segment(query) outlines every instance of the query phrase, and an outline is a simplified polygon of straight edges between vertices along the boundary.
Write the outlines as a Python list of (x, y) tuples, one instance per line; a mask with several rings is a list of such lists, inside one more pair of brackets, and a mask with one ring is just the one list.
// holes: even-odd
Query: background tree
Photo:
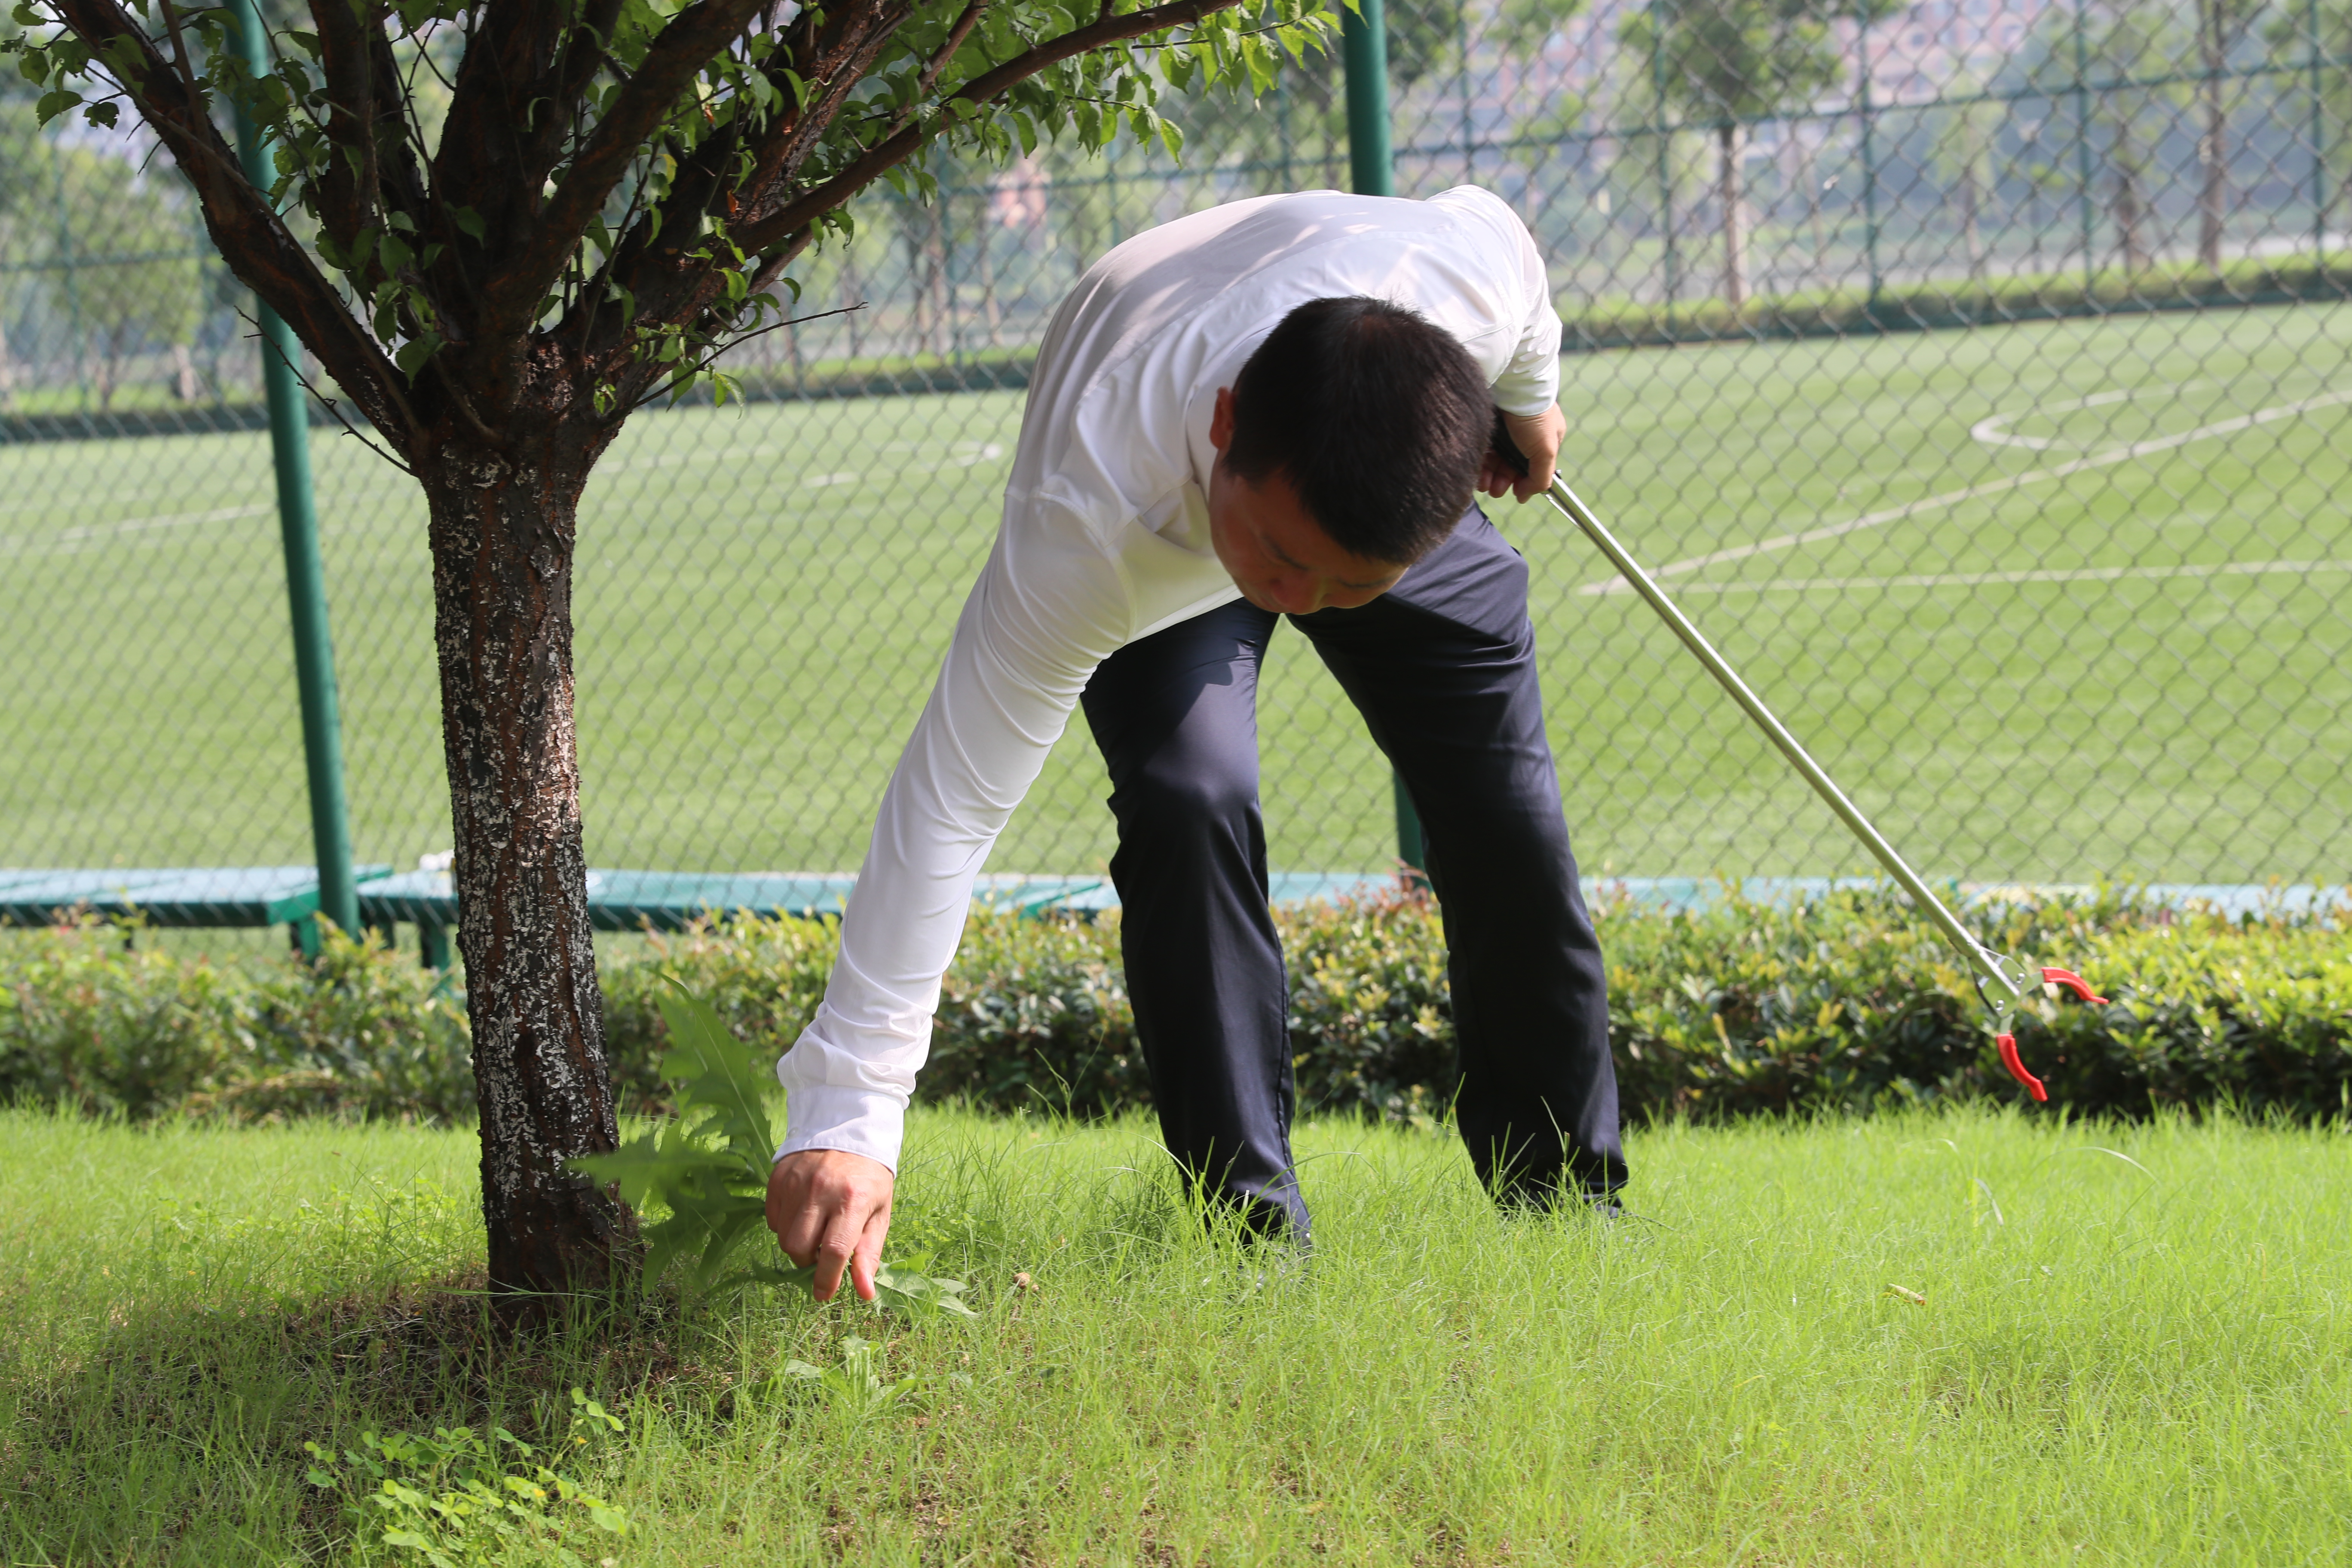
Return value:
[(157, 175), (143, 176), (127, 159), (69, 146), (57, 150), (59, 201), (68, 211), (96, 216), (99, 223), (78, 237), (76, 248), (94, 263), (47, 275), (52, 293), (73, 289), (72, 308), (85, 331), (90, 379), (100, 410), (110, 409), (121, 383), (124, 362), (136, 353), (158, 348), (173, 353), (175, 366), (182, 363), (202, 310), (203, 286), (196, 238), (178, 192)]
[[(1066, 132), (1087, 146), (1162, 132), (1157, 85), (1267, 87), (1282, 49), (1306, 50), (1323, 28), (1304, 0), (1274, 0), (1246, 20), (1222, 0), (310, 0), (297, 26), (268, 26), (251, 69), (236, 10), (163, 0), (17, 0), (18, 52), (46, 120), (73, 110), (111, 126), (126, 105), (149, 125), (194, 189), (214, 242), (236, 276), (287, 321), (427, 498), (446, 757), (480, 1111), (490, 1284), (519, 1311), (551, 1292), (604, 1285), (634, 1266), (635, 1226), (615, 1194), (568, 1173), (568, 1162), (616, 1142), (585, 895), (573, 718), (572, 595), (577, 502), (592, 469), (634, 407), (705, 381), (726, 392), (718, 353), (788, 315), (793, 268), (822, 237), (847, 231), (844, 205), (936, 142), (1002, 157)], [(248, 180), (220, 121), (233, 107), (261, 127), (278, 177), (267, 191)]]
[[(0, 415), (15, 410), (17, 374), (10, 346), (9, 329), (21, 295), (28, 290), (23, 266), (32, 258), (25, 240), (26, 210), (31, 193), (24, 172), (32, 166), (38, 144), (30, 110), (34, 95), (29, 84), (15, 73), (0, 69)], [(16, 37), (19, 31), (10, 18), (0, 15), (0, 49)]]
[[(2278, 8), (2263, 32), (2273, 64), (2297, 67), (2284, 79), (2280, 102), (2298, 105), (2297, 135), (2304, 140), (2315, 107), (2320, 121), (2322, 143), (2310, 149), (2312, 156), (2324, 160), (2328, 153), (2336, 153), (2338, 171), (2333, 189), (2327, 187), (2323, 167), (2321, 207), (2314, 221), (2324, 233), (2335, 204), (2341, 203), (2352, 212), (2352, 0), (2324, 0), (2316, 5), (2297, 0)], [(2318, 74), (2316, 106), (2312, 101), (2313, 85), (2307, 67), (2315, 49), (2324, 64)]]
[(1654, 64), (1653, 97), (1665, 115), (1710, 127), (1717, 148), (1716, 190), (1723, 250), (1722, 297), (1736, 310), (1745, 303), (1747, 293), (1741, 154), (1749, 124), (1805, 103), (1841, 78), (1844, 69), (1830, 24), (1835, 8), (1818, 0), (1651, 0), (1648, 5), (1627, 12), (1618, 35), (1633, 58)]
[[(2080, 26), (2087, 122), (2077, 134), (2088, 137), (2091, 155), (2103, 164), (2106, 203), (2122, 266), (2130, 276), (2145, 270), (2155, 259), (2150, 173), (2158, 143), (2177, 125), (2190, 91), (2172, 76), (2190, 48), (2175, 11), (2165, 0), (2103, 0), (2076, 17), (2072, 12), (2049, 11), (2027, 55), (2021, 74), (2025, 82), (2059, 106), (2052, 119), (2072, 122)], [(2040, 173), (2045, 188), (2054, 193), (2076, 183), (2072, 138), (2051, 148), (2053, 154)], [(2137, 88), (2113, 85), (2135, 79), (2154, 79), (2162, 85)]]
[[(1936, 112), (1929, 157), (1953, 194), (1954, 218), (1959, 229), (1969, 279), (1981, 282), (1987, 272), (1987, 251), (1982, 236), (1983, 209), (1995, 186), (1989, 168), (1990, 153), (2003, 121), (2010, 116), (2010, 106), (1992, 99), (1948, 106)], [(1963, 68), (1946, 84), (1946, 92), (1956, 99), (1984, 99), (1991, 73)]]
[(2200, 64), (2203, 74), (2198, 89), (2205, 122), (2197, 146), (2200, 171), (2199, 260), (2209, 270), (2219, 272), (2229, 204), (2229, 151), (2225, 71), (2231, 57), (2266, 5), (2266, 0), (2196, 0), (2195, 17)]

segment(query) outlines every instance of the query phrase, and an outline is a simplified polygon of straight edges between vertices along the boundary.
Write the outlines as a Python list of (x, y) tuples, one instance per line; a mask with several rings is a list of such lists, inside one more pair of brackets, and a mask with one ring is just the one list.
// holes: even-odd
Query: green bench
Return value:
[[(319, 886), (314, 866), (253, 868), (0, 870), (0, 925), (46, 925), (79, 909), (108, 917), (136, 917), (155, 927), (206, 928), (288, 925), (292, 944), (309, 955), (318, 952)], [(390, 865), (354, 867), (361, 889), (391, 874)]]
[[(787, 914), (811, 918), (839, 915), (854, 885), (853, 877), (781, 873), (707, 873), (591, 869), (586, 881), (591, 927), (603, 931), (679, 931), (698, 919), (742, 911), (768, 918)], [(449, 931), (458, 920), (458, 904), (449, 871), (420, 869), (372, 880), (358, 889), (362, 923), (385, 929), (403, 922), (417, 926), (422, 960), (431, 968), (449, 967)], [(1050, 907), (1098, 908), (1106, 904), (1091, 901), (1110, 891), (1099, 879), (983, 877), (976, 894), (982, 901), (1033, 912)]]
[[(855, 886), (854, 877), (783, 873), (691, 873), (635, 870), (590, 870), (587, 889), (591, 927), (606, 931), (675, 931), (710, 915), (747, 912), (765, 918), (789, 914), (810, 918), (839, 915)], [(371, 880), (358, 889), (362, 922), (387, 930), (400, 922), (417, 926), (422, 961), (433, 968), (449, 967), (449, 931), (457, 922), (458, 907), (449, 871), (418, 870)], [(980, 878), (974, 901), (1032, 915), (1053, 910), (1094, 914), (1118, 904), (1116, 890), (1103, 879), (995, 874)], [(1269, 880), (1275, 902), (1361, 893), (1387, 884), (1388, 879), (1350, 874), (1277, 873)]]
[[(45, 925), (78, 909), (106, 916), (138, 917), (157, 927), (249, 927), (285, 923), (300, 951), (316, 954), (319, 896), (314, 868), (34, 869), (0, 869), (0, 924)], [(760, 915), (839, 916), (855, 885), (854, 877), (782, 873), (731, 874), (591, 869), (587, 891), (592, 927), (605, 931), (680, 931), (696, 919), (740, 911)], [(394, 873), (388, 865), (355, 868), (360, 921), (390, 938), (397, 923), (411, 923), (418, 929), (420, 955), (428, 967), (446, 970), (451, 963), (449, 934), (459, 914), (450, 873), (445, 869)], [(974, 901), (1026, 914), (1060, 910), (1092, 914), (1117, 905), (1117, 891), (1100, 878), (994, 874), (978, 879)], [(1382, 884), (1384, 878), (1280, 872), (1270, 879), (1276, 903), (1363, 891)]]
[[(587, 874), (591, 927), (604, 931), (680, 931), (696, 918), (745, 910), (762, 916), (837, 914), (851, 879), (838, 878), (592, 870)], [(418, 927), (420, 955), (427, 966), (442, 970), (450, 966), (449, 931), (458, 921), (458, 904), (450, 871), (419, 869), (373, 880), (358, 889), (362, 923), (387, 929), (402, 921)]]

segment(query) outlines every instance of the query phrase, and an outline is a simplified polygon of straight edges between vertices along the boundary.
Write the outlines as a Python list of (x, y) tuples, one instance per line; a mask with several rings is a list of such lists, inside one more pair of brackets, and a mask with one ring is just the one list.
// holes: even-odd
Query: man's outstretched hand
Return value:
[(1508, 492), (1523, 503), (1549, 489), (1567, 428), (1566, 419), (1557, 405), (1536, 416), (1501, 415), (1502, 425), (1527, 465), (1524, 476), (1497, 455), (1489, 455), (1479, 477), (1478, 490), (1488, 497), (1499, 498)]
[(875, 1279), (890, 1220), (895, 1177), (889, 1168), (866, 1156), (839, 1151), (815, 1150), (791, 1153), (773, 1164), (766, 1194), (766, 1218), (783, 1252), (796, 1267), (816, 1266), (812, 1293), (819, 1302), (831, 1300), (846, 1268), (857, 1298), (871, 1302), (877, 1296)]

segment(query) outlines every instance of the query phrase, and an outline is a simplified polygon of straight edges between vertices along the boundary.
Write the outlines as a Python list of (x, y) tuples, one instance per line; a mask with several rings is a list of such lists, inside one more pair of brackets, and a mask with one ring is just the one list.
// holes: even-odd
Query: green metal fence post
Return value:
[[(309, 457), (307, 416), (292, 365), (301, 348), (290, 329), (269, 306), (256, 300), (285, 557), (321, 913), (345, 932), (357, 933), (359, 922), (343, 774), (337, 693)], [(255, 0), (231, 0), (242, 53), (248, 69), (258, 78), (269, 69), (265, 38)], [(236, 122), (241, 163), (248, 180), (266, 192), (276, 176), (257, 128), (240, 110)]]
[(1385, 196), (1394, 195), (1387, 77), (1385, 27), (1382, 0), (1360, 0), (1360, 10), (1347, 11), (1343, 18), (1343, 56), (1352, 186), (1358, 194)]
[[(1347, 11), (1343, 18), (1343, 51), (1351, 177), (1356, 193), (1383, 196), (1394, 195), (1382, 0), (1360, 0), (1361, 9)], [(1415, 871), (1423, 867), (1424, 852), (1421, 824), (1402, 779), (1392, 773), (1391, 781), (1399, 859)]]

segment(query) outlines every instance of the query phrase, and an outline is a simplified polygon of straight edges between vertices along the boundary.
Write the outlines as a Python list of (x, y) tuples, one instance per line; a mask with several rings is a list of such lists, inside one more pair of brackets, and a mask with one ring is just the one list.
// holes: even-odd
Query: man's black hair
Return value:
[(1278, 472), (1290, 482), (1306, 510), (1335, 543), (1355, 555), (1399, 565), (1412, 563), (1442, 542), (1471, 504), (1494, 425), (1490, 393), (1473, 359), (1453, 337), (1412, 310), (1386, 300), (1360, 296), (1315, 300), (1293, 310), (1244, 363), (1234, 386), (1233, 437), (1223, 458), (1233, 473), (1256, 486)]

